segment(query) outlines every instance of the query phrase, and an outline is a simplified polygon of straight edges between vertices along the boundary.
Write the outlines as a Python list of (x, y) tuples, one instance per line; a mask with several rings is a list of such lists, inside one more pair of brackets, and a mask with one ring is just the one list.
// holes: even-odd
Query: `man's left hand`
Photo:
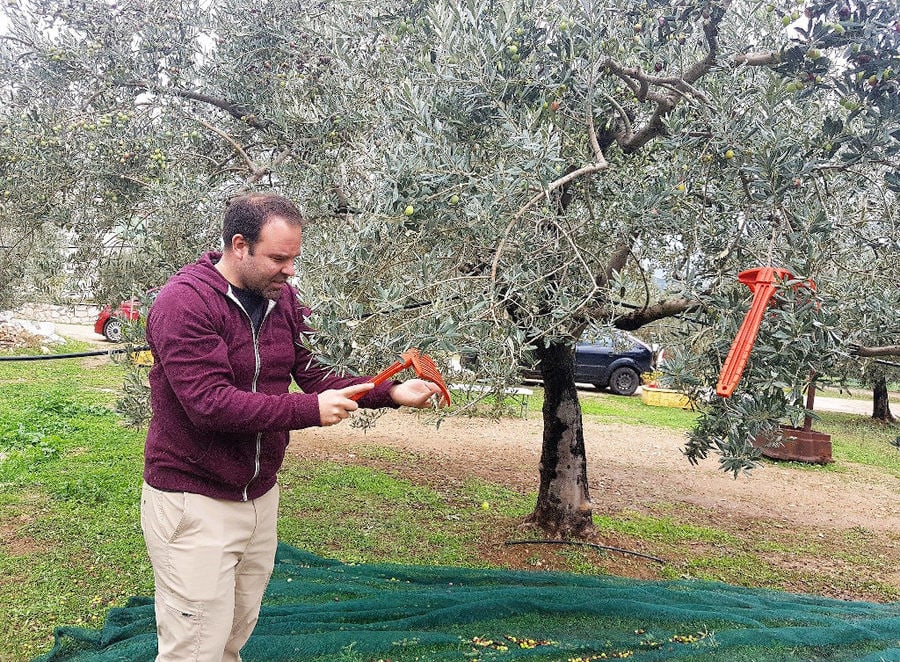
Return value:
[[(420, 408), (427, 407), (432, 396), (440, 393), (440, 388), (435, 383), (420, 379), (411, 379), (395, 386), (391, 389), (390, 394), (395, 403), (399, 405)], [(441, 401), (442, 405), (446, 404)]]

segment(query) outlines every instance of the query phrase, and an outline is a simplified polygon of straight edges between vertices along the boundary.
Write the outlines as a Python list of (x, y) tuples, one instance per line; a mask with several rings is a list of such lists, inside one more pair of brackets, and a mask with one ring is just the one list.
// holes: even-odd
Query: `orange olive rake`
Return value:
[[(426, 354), (422, 353), (416, 348), (412, 348), (401, 354), (401, 361), (397, 361), (386, 369), (369, 380), (376, 385), (380, 384), (405, 369), (412, 368), (418, 377), (434, 383), (440, 388), (442, 402), (449, 406), (451, 402), (451, 396), (444, 380), (432, 358)], [(365, 394), (361, 393), (350, 397), (355, 400), (360, 398)]]
[(776, 290), (777, 280), (787, 280), (793, 275), (785, 269), (768, 267), (759, 267), (741, 272), (738, 276), (738, 280), (749, 287), (753, 295), (752, 303), (736, 336), (720, 373), (716, 389), (717, 396), (730, 397), (739, 383), (757, 336), (766, 309)]

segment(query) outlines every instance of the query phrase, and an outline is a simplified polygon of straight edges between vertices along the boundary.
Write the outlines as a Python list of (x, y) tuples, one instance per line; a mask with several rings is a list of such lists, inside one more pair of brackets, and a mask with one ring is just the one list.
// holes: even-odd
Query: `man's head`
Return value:
[(258, 241), (261, 230), (267, 221), (276, 216), (281, 218), (291, 224), (302, 228), (303, 220), (296, 206), (289, 199), (273, 193), (253, 193), (236, 198), (231, 201), (225, 211), (222, 236), (225, 252), (231, 250), (233, 237), (240, 234), (251, 247)]
[(295, 205), (286, 198), (273, 194), (253, 194), (232, 200), (225, 213), (223, 228), (224, 254), (217, 267), (229, 282), (236, 286), (256, 293), (266, 298), (277, 299), (287, 278), (294, 274), (294, 261), (300, 254), (303, 220)]

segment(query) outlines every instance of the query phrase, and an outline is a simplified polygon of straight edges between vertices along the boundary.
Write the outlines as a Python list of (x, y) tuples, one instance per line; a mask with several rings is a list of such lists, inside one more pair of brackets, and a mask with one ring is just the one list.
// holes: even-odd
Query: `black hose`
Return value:
[(652, 560), (661, 564), (666, 564), (665, 560), (654, 556), (616, 547), (606, 546), (588, 542), (565, 540), (530, 539), (528, 540), (511, 540), (505, 541), (504, 545), (535, 544), (563, 544), (585, 546), (607, 551), (612, 551), (624, 554), (636, 556), (647, 559)]
[(42, 355), (0, 356), (0, 361), (28, 361), (47, 360), (77, 358), (95, 356), (131, 353), (149, 350), (149, 346), (142, 346), (131, 349), (115, 349), (73, 353)]

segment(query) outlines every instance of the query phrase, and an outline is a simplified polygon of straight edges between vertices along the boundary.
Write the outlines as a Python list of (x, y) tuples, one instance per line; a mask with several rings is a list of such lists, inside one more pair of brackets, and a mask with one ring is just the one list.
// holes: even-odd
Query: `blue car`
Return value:
[[(654, 371), (655, 359), (654, 352), (647, 344), (630, 334), (623, 332), (616, 332), (610, 335), (585, 338), (576, 344), (575, 363), (575, 382), (580, 383), (588, 383), (599, 389), (607, 389), (614, 394), (628, 396), (634, 394), (641, 381), (640, 374)], [(523, 370), (523, 375), (526, 379), (541, 380), (540, 373), (536, 367)]]

